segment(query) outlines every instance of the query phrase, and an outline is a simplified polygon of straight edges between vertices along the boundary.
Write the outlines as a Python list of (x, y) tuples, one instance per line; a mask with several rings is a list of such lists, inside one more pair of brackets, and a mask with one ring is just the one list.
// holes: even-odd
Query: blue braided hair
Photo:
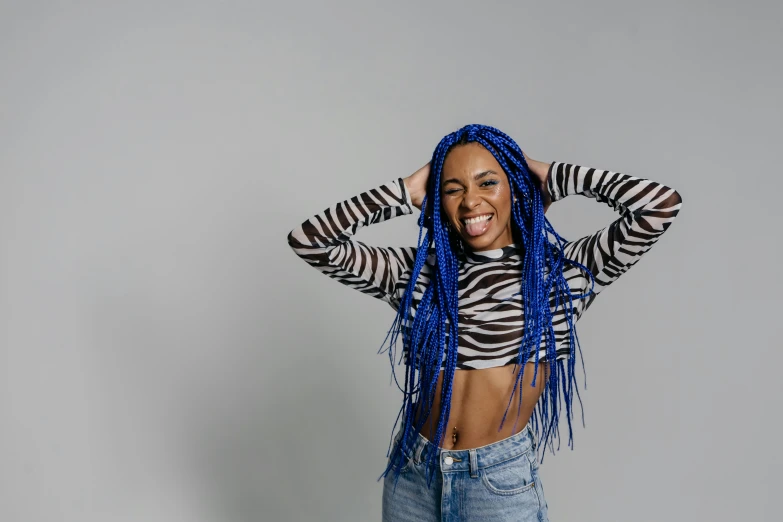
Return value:
[[(564, 397), (569, 431), (569, 444), (573, 450), (572, 403), (574, 389), (579, 399), (583, 426), (584, 413), (575, 379), (575, 346), (581, 351), (574, 323), (574, 302), (591, 294), (573, 295), (562, 272), (566, 262), (587, 272), (594, 284), (593, 276), (586, 267), (565, 257), (563, 249), (567, 241), (557, 234), (545, 215), (539, 182), (531, 173), (521, 149), (509, 136), (492, 127), (472, 124), (464, 127), (444, 137), (436, 147), (432, 157), (426, 193), (419, 219), (418, 249), (410, 280), (400, 302), (395, 320), (384, 341), (388, 341), (392, 375), (404, 398), (393, 429), (402, 418), (402, 436), (391, 452), (386, 469), (379, 480), (393, 470), (395, 483), (413, 442), (431, 413), (439, 372), (444, 371), (440, 402), (441, 408), (433, 443), (442, 440), (450, 412), (453, 379), (457, 364), (458, 336), (458, 277), (461, 243), (456, 233), (451, 231), (448, 220), (441, 212), (440, 186), (445, 158), (454, 146), (477, 142), (491, 152), (508, 177), (512, 196), (512, 233), (523, 257), (522, 282), (519, 293), (523, 294), (525, 326), (516, 362), (520, 367), (511, 398), (521, 384), (525, 366), (535, 351), (535, 366), (532, 386), (535, 387), (539, 363), (539, 347), (543, 338), (551, 371), (531, 422), (537, 438), (554, 453), (553, 439), (559, 436), (559, 418), (561, 402)], [(562, 305), (570, 330), (571, 353), (567, 361), (556, 359), (555, 331), (552, 322), (553, 314)], [(415, 284), (428, 257), (433, 251), (436, 257), (435, 272), (414, 312), (413, 299)], [(407, 360), (404, 385), (400, 386), (396, 373), (394, 349), (401, 333)], [(437, 465), (437, 453), (432, 451), (426, 464), (429, 488)], [(501, 430), (512, 401), (510, 397), (499, 430)], [(422, 407), (422, 413), (416, 418), (416, 407)], [(550, 309), (550, 295), (555, 305)], [(521, 393), (517, 413), (521, 407)]]

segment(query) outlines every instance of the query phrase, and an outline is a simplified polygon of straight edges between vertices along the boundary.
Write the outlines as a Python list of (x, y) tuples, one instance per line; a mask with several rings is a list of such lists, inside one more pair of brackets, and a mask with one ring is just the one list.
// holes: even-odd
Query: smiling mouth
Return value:
[(481, 235), (487, 231), (494, 214), (486, 214), (475, 218), (463, 219), (461, 220), (465, 228), (466, 233), (470, 236), (475, 237)]

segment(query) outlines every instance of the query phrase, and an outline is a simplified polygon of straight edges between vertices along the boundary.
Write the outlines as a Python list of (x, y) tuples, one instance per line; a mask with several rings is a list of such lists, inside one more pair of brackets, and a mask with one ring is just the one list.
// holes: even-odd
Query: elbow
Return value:
[(295, 228), (287, 234), (287, 240), (288, 244), (291, 249), (298, 257), (315, 266), (329, 266), (329, 253), (331, 249), (327, 242), (324, 241), (322, 237), (308, 232), (313, 229), (306, 224)]
[(311, 264), (315, 263), (317, 264), (322, 262), (321, 257), (321, 249), (315, 244), (308, 241), (308, 236), (304, 234), (302, 227), (298, 227), (287, 234), (287, 241), (290, 248), (296, 255)]
[(670, 209), (674, 216), (678, 214), (680, 209), (682, 205), (682, 197), (680, 193), (676, 190), (672, 188), (672, 193), (670, 194), (665, 202), (666, 208)]
[(682, 199), (681, 195), (677, 190), (673, 189), (672, 188), (673, 192), (671, 196), (671, 197), (673, 205), (679, 207), (682, 203)]
[(648, 209), (657, 212), (671, 212), (675, 214), (675, 216), (682, 204), (682, 196), (676, 189), (662, 185), (662, 189), (659, 195), (659, 199)]
[(667, 230), (677, 217), (681, 208), (682, 202), (682, 197), (677, 190), (672, 189), (670, 194), (658, 206), (658, 210), (649, 215), (662, 221), (661, 233)]
[(293, 250), (298, 254), (297, 250), (303, 246), (301, 242), (297, 238), (299, 235), (300, 228), (295, 228), (289, 232), (287, 236), (287, 240), (289, 247)]

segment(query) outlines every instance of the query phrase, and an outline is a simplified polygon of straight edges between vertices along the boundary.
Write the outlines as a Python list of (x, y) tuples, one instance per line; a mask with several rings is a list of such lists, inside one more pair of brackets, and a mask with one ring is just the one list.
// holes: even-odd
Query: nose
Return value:
[(461, 202), (461, 206), (466, 209), (472, 209), (476, 207), (481, 201), (480, 197), (476, 191), (471, 188), (467, 189)]

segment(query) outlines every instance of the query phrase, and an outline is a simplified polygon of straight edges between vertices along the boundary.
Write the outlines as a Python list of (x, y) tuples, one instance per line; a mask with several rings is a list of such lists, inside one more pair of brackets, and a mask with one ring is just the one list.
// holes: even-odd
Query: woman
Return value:
[[(600, 292), (638, 261), (668, 228), (680, 209), (681, 199), (677, 191), (650, 180), (561, 162), (545, 163), (529, 158), (510, 137), (491, 127), (470, 124), (443, 138), (429, 163), (405, 179), (394, 180), (342, 202), (313, 217), (289, 234), (288, 243), (300, 257), (330, 277), (390, 304), (398, 312), (388, 338), (393, 373), (398, 337), (401, 333), (405, 370), (400, 425), (383, 476), (383, 520), (424, 522), (446, 520), (546, 521), (548, 509), (538, 471), (538, 442), (557, 437), (561, 401), (565, 399), (570, 444), (577, 339), (574, 325)], [(544, 216), (551, 203), (574, 193), (591, 197), (612, 207), (621, 216), (605, 228), (575, 241), (566, 241), (556, 233)], [(413, 213), (413, 208), (421, 209), (418, 247), (377, 248), (350, 239), (362, 226)]]

